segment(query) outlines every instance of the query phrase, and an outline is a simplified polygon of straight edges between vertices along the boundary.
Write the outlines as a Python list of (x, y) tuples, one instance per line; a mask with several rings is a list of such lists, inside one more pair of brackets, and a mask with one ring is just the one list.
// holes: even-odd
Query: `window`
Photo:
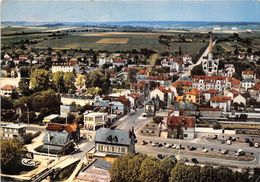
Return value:
[(184, 137), (188, 137), (188, 135), (186, 134), (184, 134)]
[(112, 152), (115, 152), (115, 147), (114, 146), (110, 147), (112, 148)]
[(121, 153), (126, 153), (126, 149), (123, 147), (121, 147)]
[(110, 152), (111, 148), (110, 150), (110, 146), (107, 146), (107, 151)]

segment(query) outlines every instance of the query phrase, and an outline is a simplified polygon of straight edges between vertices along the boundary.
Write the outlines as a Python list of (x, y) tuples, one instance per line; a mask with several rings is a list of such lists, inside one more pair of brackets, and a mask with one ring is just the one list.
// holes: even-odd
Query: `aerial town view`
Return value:
[(260, 0), (139, 0), (83, 0), (79, 1), (67, 0), (2, 0), (1, 5), (1, 67), (0, 76), (1, 112), (0, 132), (1, 140), (1, 182), (47, 182), (51, 181), (66, 182), (167, 182), (260, 182)]

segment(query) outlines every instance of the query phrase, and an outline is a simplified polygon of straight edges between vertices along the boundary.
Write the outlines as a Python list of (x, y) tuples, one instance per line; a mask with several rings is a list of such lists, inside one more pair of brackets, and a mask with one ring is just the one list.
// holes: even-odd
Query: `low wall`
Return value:
[(215, 129), (211, 128), (199, 127), (195, 127), (195, 133), (209, 133), (220, 134), (224, 133), (222, 134), (236, 134), (236, 130), (231, 130)]

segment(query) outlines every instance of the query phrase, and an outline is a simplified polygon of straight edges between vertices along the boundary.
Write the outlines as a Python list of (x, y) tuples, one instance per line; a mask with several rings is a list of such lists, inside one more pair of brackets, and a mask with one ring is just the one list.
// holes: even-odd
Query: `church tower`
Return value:
[(208, 33), (210, 34), (209, 49), (209, 51), (207, 59), (205, 59), (202, 63), (203, 70), (206, 74), (206, 75), (210, 76), (212, 75), (216, 75), (218, 72), (219, 59), (214, 59), (213, 56), (213, 45), (212, 36), (212, 32)]

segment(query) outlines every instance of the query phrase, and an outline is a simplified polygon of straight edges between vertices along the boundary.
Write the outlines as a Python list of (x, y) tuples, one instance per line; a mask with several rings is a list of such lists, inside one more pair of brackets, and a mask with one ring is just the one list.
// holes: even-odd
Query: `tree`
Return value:
[(2, 140), (1, 143), (1, 168), (2, 172), (7, 173), (14, 173), (18, 171), (16, 171), (19, 167), (20, 156), (25, 152), (27, 151), (26, 147), (25, 146), (24, 147), (22, 143), (15, 139), (8, 139), (6, 140)]
[(49, 72), (47, 70), (41, 69), (38, 69), (34, 70), (30, 76), (30, 85), (31, 89), (35, 90), (33, 91), (38, 91), (47, 90), (49, 88), (50, 76)]
[(26, 78), (22, 78), (19, 83), (18, 86), (19, 93), (20, 91), (23, 95), (28, 96), (31, 94), (31, 91), (30, 91), (28, 83), (25, 79)]
[(139, 181), (146, 182), (161, 182), (165, 178), (163, 170), (160, 165), (160, 163), (157, 159), (150, 157), (146, 157), (148, 158), (144, 159), (142, 163), (140, 168), (140, 172)]
[(172, 169), (171, 173), (171, 177), (169, 178), (169, 182), (196, 182), (200, 181), (200, 167), (198, 166), (188, 166), (184, 164), (180, 163), (179, 163), (175, 166), (176, 167)]
[(64, 84), (66, 91), (70, 92), (68, 91), (73, 92), (75, 90), (74, 81), (75, 81), (75, 77), (73, 73), (71, 72), (65, 72), (63, 76)]
[(135, 84), (137, 80), (136, 81), (136, 77), (137, 71), (134, 69), (130, 69), (128, 73), (128, 80), (131, 85), (131, 89), (134, 82)]
[(77, 74), (76, 81), (76, 86), (80, 87), (80, 88), (84, 87), (86, 78), (86, 76), (82, 74)]
[(98, 95), (100, 95), (102, 93), (102, 89), (98, 87), (91, 87), (87, 89), (86, 92), (88, 94), (93, 96)]
[(161, 116), (154, 116), (153, 118), (153, 122), (157, 124), (161, 123), (163, 119), (163, 117)]
[(160, 164), (162, 169), (164, 173), (164, 180), (162, 181), (168, 181), (169, 178), (171, 174), (171, 171), (175, 166), (177, 162), (176, 158), (171, 157), (167, 157), (161, 161)]
[(205, 75), (205, 73), (202, 68), (202, 67), (201, 63), (200, 65), (194, 66), (192, 70), (191, 71), (191, 75)]
[(58, 92), (58, 93), (63, 92), (64, 87), (64, 83), (63, 76), (64, 75), (63, 72), (57, 71), (59, 72), (56, 72), (52, 73), (52, 80), (54, 85)]

